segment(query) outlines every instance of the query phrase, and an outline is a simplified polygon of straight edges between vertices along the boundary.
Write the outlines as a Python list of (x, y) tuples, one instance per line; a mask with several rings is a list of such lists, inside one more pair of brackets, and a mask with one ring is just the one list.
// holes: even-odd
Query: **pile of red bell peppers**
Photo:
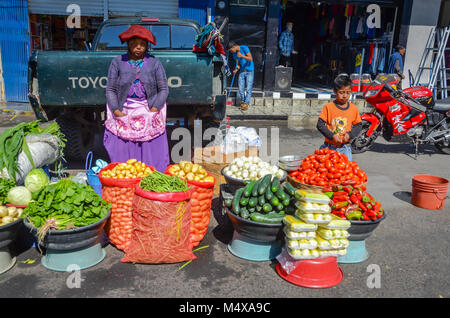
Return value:
[(333, 214), (341, 218), (350, 220), (369, 221), (374, 221), (382, 217), (384, 212), (380, 202), (375, 200), (370, 194), (366, 192), (366, 188), (364, 186), (360, 187), (354, 187), (350, 185), (342, 186), (324, 187), (323, 192), (331, 199), (330, 204)]

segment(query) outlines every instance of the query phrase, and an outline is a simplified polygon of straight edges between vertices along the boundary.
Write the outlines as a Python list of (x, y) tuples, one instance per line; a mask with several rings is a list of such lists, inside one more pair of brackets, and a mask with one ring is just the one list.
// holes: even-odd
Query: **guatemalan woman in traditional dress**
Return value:
[(111, 162), (125, 162), (129, 159), (136, 159), (154, 167), (162, 173), (169, 164), (169, 151), (166, 130), (166, 101), (168, 94), (168, 86), (165, 71), (160, 61), (154, 57), (148, 54), (148, 42), (156, 45), (156, 40), (150, 30), (140, 25), (132, 25), (129, 29), (119, 35), (120, 41), (128, 43), (128, 52), (113, 59), (109, 68), (106, 92), (107, 108), (107, 117), (105, 124), (104, 145), (109, 155)]

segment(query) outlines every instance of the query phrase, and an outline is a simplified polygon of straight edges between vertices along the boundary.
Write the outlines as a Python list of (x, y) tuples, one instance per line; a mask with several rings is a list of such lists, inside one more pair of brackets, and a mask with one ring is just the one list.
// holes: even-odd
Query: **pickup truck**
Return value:
[(140, 24), (149, 28), (158, 40), (156, 45), (149, 44), (149, 53), (159, 59), (165, 68), (169, 89), (167, 104), (167, 118), (184, 118), (184, 122), (192, 125), (195, 119), (201, 119), (203, 128), (215, 126), (225, 117), (226, 97), (226, 79), (223, 62), (219, 57), (192, 51), (196, 36), (200, 31), (200, 25), (193, 20), (181, 19), (166, 19), (139, 17), (129, 17), (105, 20), (100, 26), (92, 42), (87, 45), (88, 51), (33, 51), (29, 61), (28, 87), (30, 103), (38, 119), (46, 121), (56, 120), (67, 139), (65, 154), (66, 158), (82, 160), (93, 147), (95, 136), (102, 138), (106, 113), (106, 100), (105, 91), (109, 67), (113, 58), (126, 52), (126, 43), (122, 44), (118, 36), (132, 24)]

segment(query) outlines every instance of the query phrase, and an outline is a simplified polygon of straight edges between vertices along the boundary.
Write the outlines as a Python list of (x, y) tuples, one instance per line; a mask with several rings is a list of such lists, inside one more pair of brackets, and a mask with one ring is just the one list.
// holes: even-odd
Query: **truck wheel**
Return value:
[(84, 126), (73, 118), (58, 116), (56, 119), (56, 121), (60, 126), (61, 131), (65, 136), (67, 140), (64, 152), (66, 159), (81, 160), (85, 160), (87, 153), (92, 150), (94, 142), (94, 132), (87, 127), (82, 127)]

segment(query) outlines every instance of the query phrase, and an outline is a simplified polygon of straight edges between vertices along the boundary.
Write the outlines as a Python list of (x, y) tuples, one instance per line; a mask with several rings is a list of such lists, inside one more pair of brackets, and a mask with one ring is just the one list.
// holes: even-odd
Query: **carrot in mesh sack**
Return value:
[[(204, 237), (207, 231), (210, 222), (212, 201), (214, 193), (215, 180), (207, 171), (206, 173), (209, 178), (205, 181), (198, 181), (186, 179), (187, 184), (192, 188), (191, 205), (192, 212), (191, 235), (191, 243), (193, 247), (197, 246)], [(169, 165), (166, 170), (165, 173), (172, 176), (174, 175), (173, 170), (174, 165)]]
[(150, 179), (144, 178), (141, 183), (136, 186), (135, 193), (133, 200), (133, 211), (132, 216), (133, 230), (130, 243), (125, 250), (125, 255), (120, 262), (147, 263), (174, 263), (192, 260), (196, 258), (192, 251), (192, 246), (190, 241), (191, 208), (190, 201), (191, 191), (183, 181), (177, 177), (165, 175), (168, 178), (177, 178), (185, 187), (183, 191), (171, 192), (153, 192), (142, 189), (143, 184), (149, 186), (146, 182), (152, 179), (151, 187), (166, 188), (174, 187), (174, 185), (163, 184), (162, 180), (153, 180), (157, 178), (163, 178), (155, 171), (156, 178), (146, 177)]
[[(142, 177), (134, 178), (119, 178), (105, 177), (103, 172), (111, 170), (122, 163), (111, 163), (100, 171), (99, 175), (99, 179), (102, 184), (102, 195), (103, 199), (111, 204), (111, 216), (105, 227), (105, 231), (111, 243), (121, 250), (125, 249), (131, 238), (132, 230), (132, 202), (136, 185), (142, 180)], [(146, 166), (153, 171), (154, 167)]]

